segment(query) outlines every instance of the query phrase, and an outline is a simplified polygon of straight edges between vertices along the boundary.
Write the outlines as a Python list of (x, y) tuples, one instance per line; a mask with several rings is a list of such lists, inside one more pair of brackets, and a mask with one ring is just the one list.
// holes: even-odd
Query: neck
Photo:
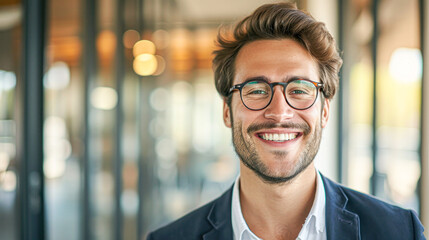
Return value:
[(258, 177), (252, 170), (241, 164), (240, 185), (240, 203), (244, 218), (251, 231), (261, 238), (266, 239), (296, 239), (311, 209), (314, 199), (316, 191), (316, 173), (313, 162), (302, 172), (293, 179), (286, 183), (278, 184), (273, 184), (265, 182)]

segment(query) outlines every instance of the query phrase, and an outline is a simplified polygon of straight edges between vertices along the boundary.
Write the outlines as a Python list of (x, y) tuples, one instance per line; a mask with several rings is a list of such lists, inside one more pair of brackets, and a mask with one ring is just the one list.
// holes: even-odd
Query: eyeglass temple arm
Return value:
[(233, 90), (238, 90), (242, 85), (243, 84), (239, 84), (232, 86), (229, 90), (228, 92), (229, 94), (232, 93)]

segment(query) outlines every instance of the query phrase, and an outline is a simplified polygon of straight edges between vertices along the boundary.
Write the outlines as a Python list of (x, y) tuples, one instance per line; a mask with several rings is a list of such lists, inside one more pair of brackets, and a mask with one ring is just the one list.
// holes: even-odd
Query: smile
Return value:
[(283, 142), (295, 139), (298, 135), (298, 133), (279, 133), (281, 134), (273, 133), (265, 133), (261, 134), (258, 134), (258, 136), (264, 140), (278, 142)]

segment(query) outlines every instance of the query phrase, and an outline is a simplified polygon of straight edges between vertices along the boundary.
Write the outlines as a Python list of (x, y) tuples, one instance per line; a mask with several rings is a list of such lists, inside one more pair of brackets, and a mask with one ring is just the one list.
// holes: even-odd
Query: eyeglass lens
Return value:
[[(311, 106), (314, 102), (317, 96), (317, 88), (312, 82), (305, 80), (293, 80), (287, 84), (286, 89), (284, 89), (286, 100), (291, 107), (298, 109), (305, 109)], [(273, 94), (273, 90), (267, 82), (263, 81), (251, 81), (246, 83), (241, 90), (241, 95), (243, 103), (249, 108), (254, 110), (258, 110), (267, 107), (271, 100)]]

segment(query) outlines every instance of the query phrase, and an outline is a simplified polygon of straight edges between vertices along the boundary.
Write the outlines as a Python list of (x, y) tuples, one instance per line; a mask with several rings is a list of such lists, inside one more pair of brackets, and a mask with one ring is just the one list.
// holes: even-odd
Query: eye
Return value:
[(264, 90), (260, 89), (256, 89), (248, 93), (251, 94), (259, 95), (263, 94), (267, 94), (268, 93)]
[(312, 96), (317, 90), (314, 85), (310, 82), (302, 80), (297, 80), (290, 82), (286, 89), (289, 96), (299, 97)]
[(297, 95), (308, 94), (308, 92), (303, 89), (296, 89), (291, 91), (290, 90), (290, 94)]
[(267, 83), (259, 81), (253, 81), (246, 84), (245, 84), (242, 90), (243, 95), (246, 96), (251, 97), (249, 96), (255, 97), (259, 97), (266, 96), (270, 94), (270, 87)]

